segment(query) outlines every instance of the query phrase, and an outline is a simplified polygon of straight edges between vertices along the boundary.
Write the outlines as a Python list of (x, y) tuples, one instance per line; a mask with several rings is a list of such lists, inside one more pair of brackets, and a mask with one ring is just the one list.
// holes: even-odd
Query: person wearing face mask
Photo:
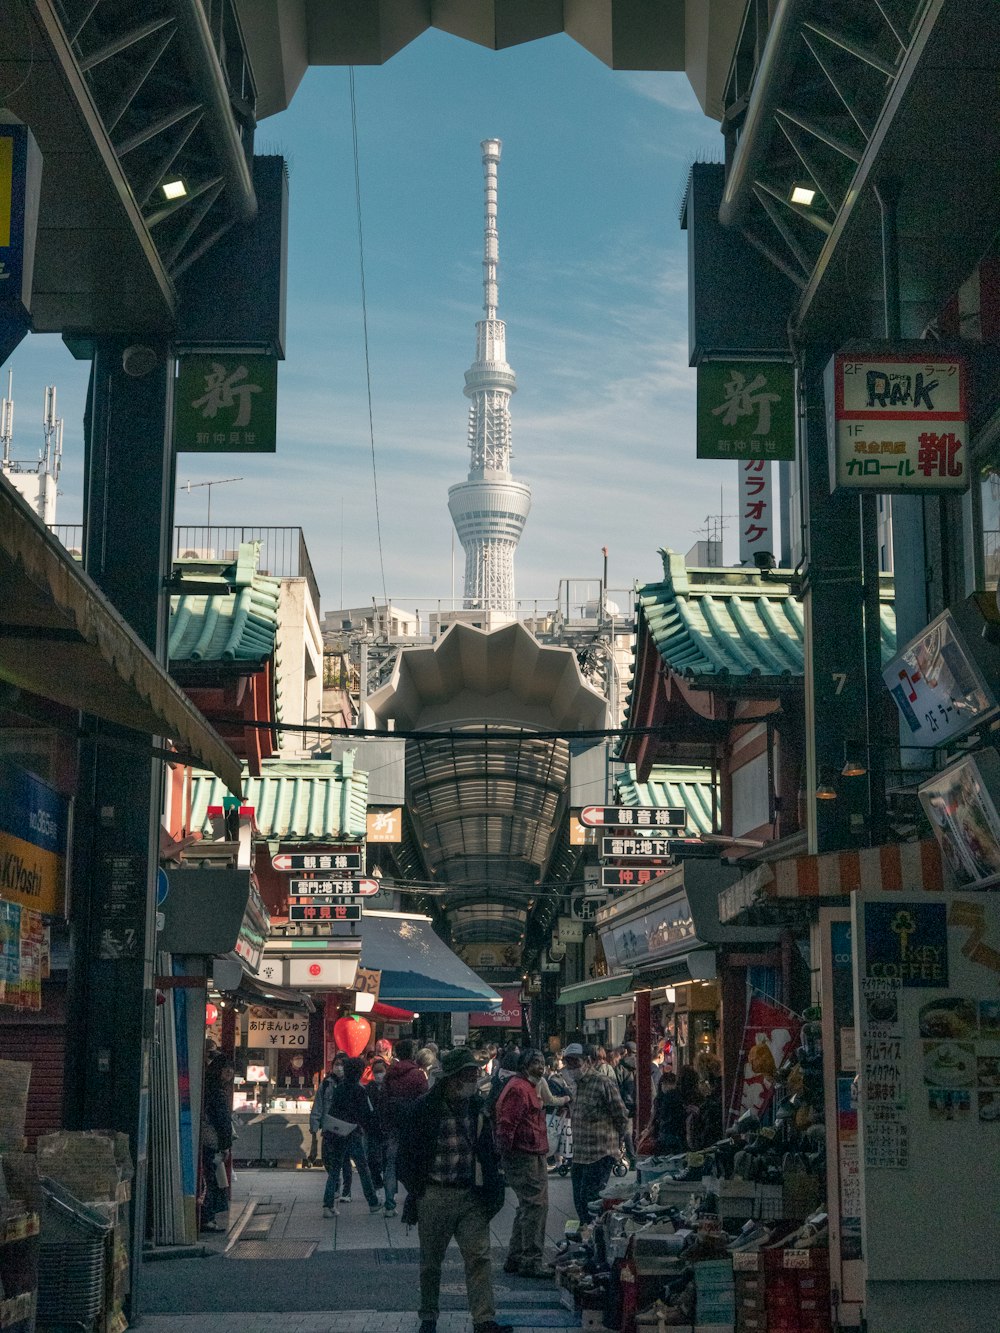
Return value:
[(516, 1072), (505, 1084), (496, 1105), (495, 1118), (497, 1138), (506, 1177), (518, 1200), (504, 1271), (530, 1278), (550, 1278), (555, 1270), (543, 1261), (548, 1207), (548, 1178), (546, 1160), (549, 1149), (544, 1107), (539, 1093), (545, 1067), (541, 1051), (530, 1049), (521, 1053)]
[(477, 1089), (481, 1071), (471, 1050), (461, 1047), (446, 1053), (441, 1062), (441, 1073), (432, 1090), (413, 1104), (400, 1126), (397, 1171), (409, 1194), (403, 1208), (403, 1220), (417, 1220), (420, 1254), (420, 1333), (435, 1333), (439, 1309), (441, 1270), (445, 1252), (454, 1237), (464, 1260), (468, 1300), (475, 1333), (509, 1333), (509, 1328), (496, 1323), (490, 1252), (490, 1222), (503, 1205), (505, 1189), (491, 1123)]
[(388, 1099), (386, 1085), (387, 1065), (385, 1060), (376, 1055), (369, 1067), (370, 1079), (366, 1089), (374, 1114), (374, 1122), (367, 1139), (369, 1163), (375, 1189), (383, 1189), (389, 1128), (388, 1115)]
[[(319, 1083), (310, 1114), (310, 1128), (315, 1145), (320, 1134), (323, 1119), (329, 1112), (329, 1107), (334, 1091), (343, 1084), (345, 1071), (345, 1057), (343, 1053), (337, 1053), (326, 1076)], [(342, 1159), (337, 1180), (333, 1182), (333, 1188), (324, 1199), (323, 1216), (333, 1216), (336, 1200), (347, 1203), (351, 1202), (351, 1191), (353, 1180), (353, 1170), (350, 1156), (345, 1154)]]
[(616, 1157), (627, 1129), (629, 1117), (614, 1080), (598, 1072), (600, 1062), (597, 1048), (590, 1045), (582, 1048), (581, 1069), (572, 1106), (573, 1160), (571, 1170), (574, 1202), (581, 1225), (590, 1225), (589, 1205), (596, 1200), (607, 1184)]

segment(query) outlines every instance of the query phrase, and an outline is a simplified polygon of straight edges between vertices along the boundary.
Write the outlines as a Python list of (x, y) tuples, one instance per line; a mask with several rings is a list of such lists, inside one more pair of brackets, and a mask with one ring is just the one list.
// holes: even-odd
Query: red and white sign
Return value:
[(739, 463), (738, 507), (740, 540), (739, 549), (740, 563), (753, 564), (755, 552), (767, 552), (775, 556), (777, 539), (775, 524), (774, 504), (771, 461), (747, 460)]
[(278, 871), (291, 872), (353, 871), (360, 871), (362, 867), (361, 852), (358, 847), (325, 849), (306, 853), (277, 853), (272, 858), (272, 868)]
[(913, 353), (888, 348), (884, 354), (837, 354), (826, 367), (825, 383), (832, 486), (885, 493), (900, 492), (936, 493), (964, 491), (970, 483), (966, 365), (961, 357), (927, 355), (931, 348)]
[(606, 807), (591, 806), (582, 808), (579, 814), (579, 822), (586, 827), (649, 827), (686, 828), (687, 812), (684, 807), (658, 807), (626, 806)]
[(501, 995), (502, 1004), (495, 1010), (469, 1014), (469, 1027), (489, 1027), (522, 1028), (522, 1006), (519, 989), (513, 989), (501, 989), (497, 992)]

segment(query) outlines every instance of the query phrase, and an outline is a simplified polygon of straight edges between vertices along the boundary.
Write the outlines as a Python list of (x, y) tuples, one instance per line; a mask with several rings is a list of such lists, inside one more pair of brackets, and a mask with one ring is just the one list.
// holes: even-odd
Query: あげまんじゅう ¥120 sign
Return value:
[(309, 1029), (308, 1015), (282, 1014), (267, 1009), (253, 1008), (248, 1011), (248, 1029), (247, 1044), (249, 1048), (262, 1049), (304, 1048), (308, 1045)]
[(889, 349), (883, 354), (837, 354), (826, 366), (825, 377), (831, 488), (865, 489), (879, 493), (912, 492), (931, 494), (966, 490), (970, 482), (966, 362), (960, 357)]
[(180, 452), (271, 453), (276, 451), (277, 360), (270, 356), (220, 353), (188, 354), (178, 358), (179, 371), (175, 389), (175, 448)]
[(793, 366), (785, 361), (703, 361), (697, 368), (697, 457), (701, 459), (743, 459), (789, 461), (795, 458), (795, 387)]

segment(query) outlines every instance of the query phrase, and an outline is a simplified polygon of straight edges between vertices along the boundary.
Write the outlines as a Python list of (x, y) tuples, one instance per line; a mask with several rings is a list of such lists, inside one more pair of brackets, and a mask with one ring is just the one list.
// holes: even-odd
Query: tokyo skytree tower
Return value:
[(505, 322), (497, 317), (498, 295), (497, 170), (502, 142), (494, 139), (481, 143), (485, 179), (484, 316), (476, 325), (476, 359), (465, 375), (465, 394), (471, 401), (467, 442), (471, 453), (468, 480), (449, 488), (449, 508), (466, 556), (464, 603), (466, 609), (488, 609), (515, 615), (513, 558), (530, 509), (530, 488), (510, 476), (511, 436), (509, 400), (516, 389), (515, 374), (506, 361)]

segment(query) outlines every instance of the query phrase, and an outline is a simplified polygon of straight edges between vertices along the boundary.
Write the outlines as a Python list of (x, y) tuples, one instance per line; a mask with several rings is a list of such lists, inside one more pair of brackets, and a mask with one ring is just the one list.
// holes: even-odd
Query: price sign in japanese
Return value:
[(604, 836), (601, 841), (601, 855), (607, 858), (634, 858), (648, 860), (659, 858), (668, 859), (671, 854), (671, 840), (666, 838), (658, 838), (615, 836)]
[(319, 905), (312, 903), (307, 904), (290, 904), (288, 910), (288, 921), (308, 922), (361, 921), (363, 910), (361, 904)]
[(884, 354), (863, 355), (837, 354), (827, 366), (825, 377), (832, 490), (842, 488), (869, 490), (879, 493), (910, 492), (929, 494), (965, 491), (970, 483), (966, 367), (963, 358), (947, 355), (927, 356), (927, 349), (917, 352), (888, 348)]
[(681, 829), (686, 827), (687, 811), (682, 807), (656, 807), (626, 806), (606, 807), (588, 806), (581, 810), (579, 816), (580, 823), (589, 827), (641, 827)]
[(272, 856), (272, 867), (281, 872), (358, 871), (362, 870), (362, 853), (358, 850), (341, 850), (337, 849), (323, 852), (299, 853), (280, 853)]

